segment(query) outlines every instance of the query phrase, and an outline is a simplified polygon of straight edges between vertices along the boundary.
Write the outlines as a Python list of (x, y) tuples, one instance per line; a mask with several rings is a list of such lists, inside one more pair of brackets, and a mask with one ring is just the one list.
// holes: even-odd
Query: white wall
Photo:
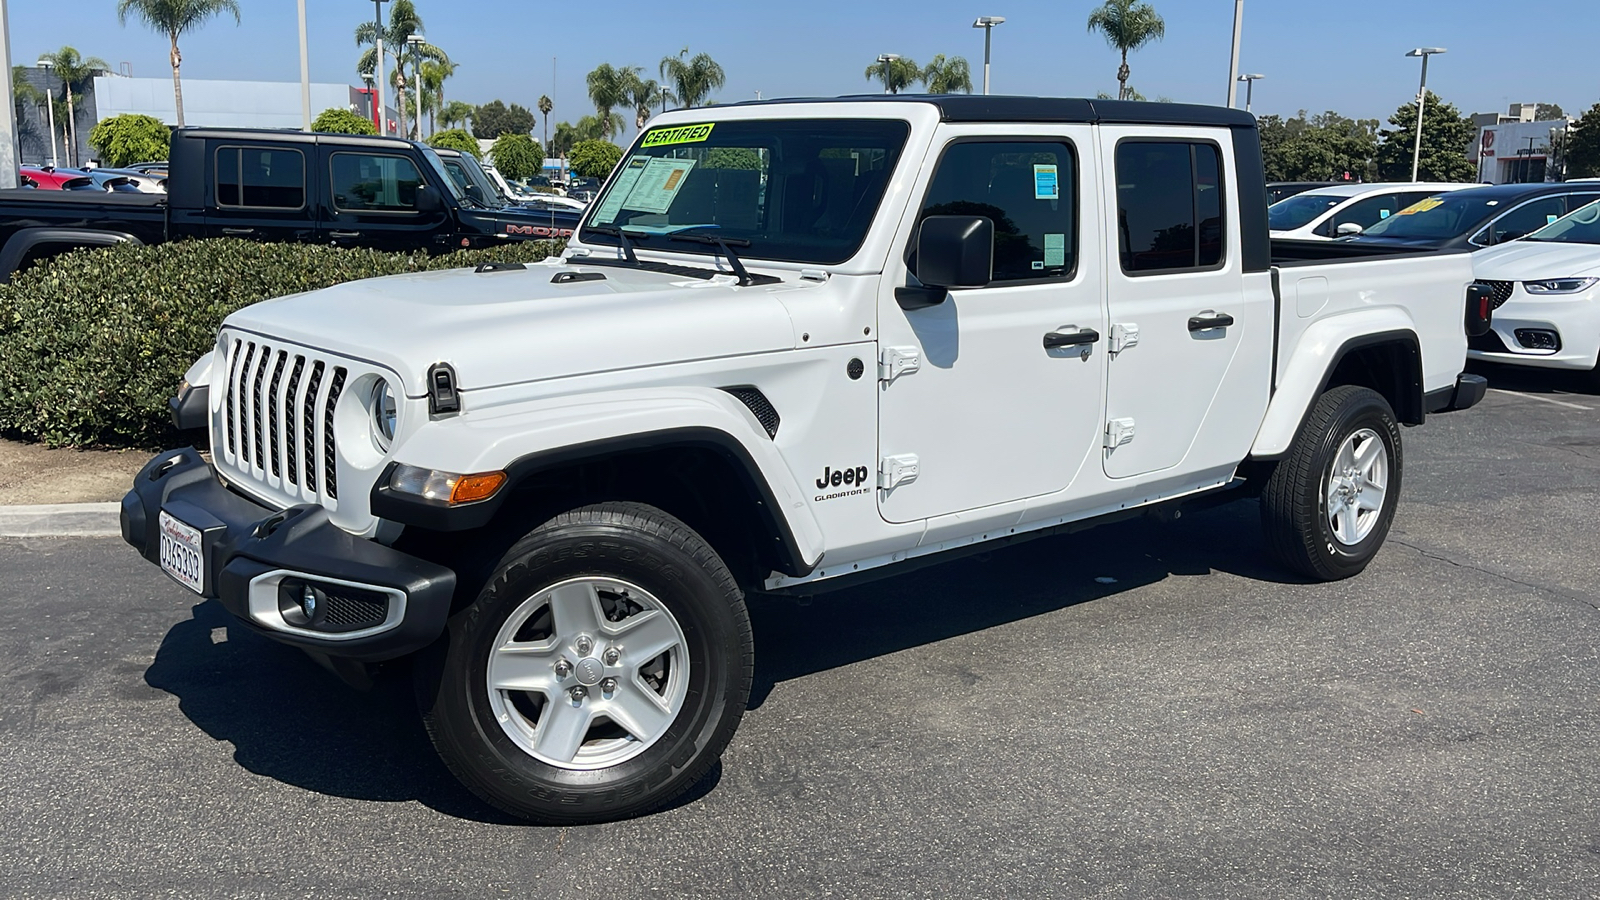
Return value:
[[(300, 84), (296, 82), (257, 82), (184, 79), (182, 83), (186, 125), (196, 126), (298, 129), (302, 127)], [(96, 111), (100, 119), (127, 113), (150, 115), (170, 125), (176, 125), (176, 111), (172, 80), (168, 78), (137, 78), (102, 76), (94, 79)], [(351, 87), (343, 84), (312, 83), (310, 87), (312, 117), (329, 107), (348, 108), (351, 102)]]

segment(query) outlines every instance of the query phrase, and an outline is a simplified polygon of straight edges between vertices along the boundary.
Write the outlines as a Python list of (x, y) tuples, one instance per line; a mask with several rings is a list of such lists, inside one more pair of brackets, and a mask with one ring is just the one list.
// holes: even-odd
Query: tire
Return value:
[(427, 731), (444, 763), (465, 786), (488, 803), (521, 819), (548, 824), (591, 823), (638, 815), (666, 804), (693, 786), (719, 758), (744, 714), (753, 675), (753, 638), (741, 591), (719, 556), (690, 528), (662, 511), (642, 504), (609, 502), (564, 512), (535, 528), (507, 551), (474, 601), (450, 619), (445, 637), (417, 668), (417, 689)]
[(1401, 490), (1403, 459), (1400, 429), (1390, 404), (1378, 393), (1365, 387), (1343, 386), (1328, 390), (1317, 399), (1284, 459), (1277, 463), (1262, 493), (1260, 507), (1266, 540), (1274, 556), (1287, 568), (1318, 581), (1340, 580), (1360, 573), (1381, 547), (1390, 528)]

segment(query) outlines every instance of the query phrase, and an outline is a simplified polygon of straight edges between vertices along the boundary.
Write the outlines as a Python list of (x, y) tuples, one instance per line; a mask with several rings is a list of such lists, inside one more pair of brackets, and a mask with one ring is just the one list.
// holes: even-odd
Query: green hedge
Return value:
[(390, 253), (297, 244), (269, 244), (223, 239), (73, 251), (25, 271), (0, 288), (0, 435), (59, 446), (124, 446), (159, 448), (175, 438), (166, 402), (193, 361), (213, 348), (221, 320), (236, 310), (258, 301), (369, 277), (475, 265), (486, 260), (534, 262), (561, 251), (559, 242), (522, 242), (431, 257), (424, 253)]

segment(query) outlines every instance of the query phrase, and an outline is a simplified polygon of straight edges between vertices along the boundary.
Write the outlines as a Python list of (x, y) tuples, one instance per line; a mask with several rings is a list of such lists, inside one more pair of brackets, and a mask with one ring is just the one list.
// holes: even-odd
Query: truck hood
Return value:
[(1594, 276), (1600, 275), (1600, 246), (1591, 244), (1521, 241), (1514, 241), (1480, 251), (1473, 256), (1475, 277), (1491, 280), (1517, 281)]
[[(728, 275), (708, 280), (630, 268), (544, 263), (517, 270), (479, 272), (461, 269), (367, 279), (258, 303), (232, 314), (223, 325), (382, 365), (402, 377), (408, 396), (423, 396), (427, 369), (438, 361), (452, 364), (461, 389), (469, 391), (523, 382), (794, 348), (796, 338), (789, 314), (776, 295), (797, 287), (792, 283), (739, 288)], [(557, 282), (579, 272), (589, 279)]]

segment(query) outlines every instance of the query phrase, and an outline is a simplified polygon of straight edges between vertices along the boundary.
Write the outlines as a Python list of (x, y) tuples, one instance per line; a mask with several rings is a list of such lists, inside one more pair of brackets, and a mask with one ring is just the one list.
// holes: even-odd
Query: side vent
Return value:
[(755, 416), (770, 438), (774, 439), (781, 423), (780, 416), (770, 402), (758, 388), (746, 385), (722, 388), (745, 405)]

